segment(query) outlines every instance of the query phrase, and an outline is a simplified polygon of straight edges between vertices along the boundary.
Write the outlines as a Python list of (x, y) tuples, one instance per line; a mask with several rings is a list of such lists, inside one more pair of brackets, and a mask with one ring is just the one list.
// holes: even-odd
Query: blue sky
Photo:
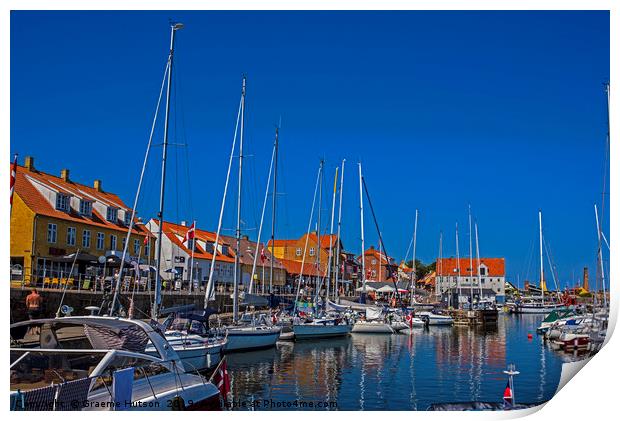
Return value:
[[(444, 256), (455, 255), (454, 225), (458, 220), (461, 256), (468, 253), (467, 207), (470, 203), (479, 227), (481, 255), (506, 257), (509, 279), (536, 278), (537, 210), (542, 208), (545, 234), (562, 283), (581, 277), (583, 265), (595, 273), (596, 233), (593, 204), (601, 202), (605, 158), (606, 102), (602, 84), (609, 79), (609, 13), (599, 12), (134, 12), (11, 12), (11, 153), (35, 156), (38, 169), (54, 173), (69, 167), (73, 179), (89, 183), (100, 177), (106, 190), (118, 193), (128, 204), (132, 204), (166, 59), (169, 40), (169, 18), (187, 25), (177, 36), (171, 122), (169, 157), (166, 220), (197, 219), (199, 228), (216, 229), (243, 74), (248, 76), (245, 173), (243, 219), (246, 233), (255, 238), (276, 124), (282, 120), (277, 237), (297, 237), (306, 230), (319, 158), (326, 159), (325, 191), (329, 190), (335, 166), (347, 158), (343, 206), (343, 237), (346, 248), (359, 253), (359, 226), (357, 162), (361, 160), (388, 253), (401, 259), (411, 239), (415, 209), (419, 209), (418, 256), (427, 262), (437, 257), (439, 232), (444, 231)], [(155, 147), (148, 165), (146, 186), (137, 211), (145, 218), (157, 213), (161, 147)], [(224, 223), (228, 235), (235, 224), (235, 197), (232, 189)], [(366, 245), (378, 243), (367, 204)], [(323, 204), (323, 228), (328, 225), (330, 197)], [(161, 120), (155, 138), (161, 143)]]

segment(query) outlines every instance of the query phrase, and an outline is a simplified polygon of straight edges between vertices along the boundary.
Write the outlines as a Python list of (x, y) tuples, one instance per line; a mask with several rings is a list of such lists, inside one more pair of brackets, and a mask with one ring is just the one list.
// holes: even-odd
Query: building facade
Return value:
[[(477, 266), (478, 259), (473, 259), (473, 267), (471, 267), (469, 258), (445, 258), (436, 260), (436, 294), (441, 296), (444, 301), (450, 300), (454, 307), (457, 299), (462, 303), (468, 302), (473, 294), (474, 300), (485, 299), (490, 299), (502, 304), (505, 300), (505, 258), (479, 258), (481, 265)], [(478, 268), (480, 273), (480, 281), (478, 281)]]
[[(364, 265), (366, 272), (364, 277), (367, 281), (380, 282), (388, 281), (390, 276), (398, 275), (398, 267), (393, 258), (386, 256), (384, 252), (380, 252), (373, 246), (369, 246), (371, 247), (364, 252)], [(361, 255), (356, 258), (361, 267), (362, 257)]]
[[(111, 275), (119, 265), (128, 232), (132, 212), (117, 195), (103, 190), (101, 181), (96, 179), (92, 187), (70, 179), (70, 170), (63, 169), (59, 177), (37, 170), (34, 165), (34, 158), (26, 157), (24, 166), (17, 166), (13, 204), (10, 219), (10, 260), (13, 278), (17, 274), (30, 285), (58, 284), (60, 280), (72, 278), (75, 283), (103, 274), (104, 267), (107, 275)], [(129, 237), (127, 260), (138, 260), (145, 262), (153, 253), (150, 240), (145, 241), (145, 237), (150, 237), (148, 232), (137, 220)]]
[[(187, 240), (186, 234), (190, 228), (184, 221), (179, 224), (163, 221), (162, 261), (158, 268), (161, 278), (166, 281), (166, 288), (189, 288), (191, 278), (193, 282), (192, 288), (205, 289), (208, 281), (215, 251), (215, 264), (213, 274), (213, 281), (216, 292), (222, 293), (231, 291), (233, 286), (235, 270), (235, 256), (236, 238), (221, 235), (217, 247), (215, 247), (216, 233), (195, 228), (194, 239)], [(253, 268), (256, 249), (256, 243), (244, 236), (240, 241), (241, 251), (239, 256), (242, 274), (240, 281), (240, 290), (248, 290)], [(265, 285), (269, 287), (269, 274), (271, 254), (265, 249), (263, 259), (260, 258), (260, 246), (259, 248), (254, 279), (257, 288), (261, 288)], [(274, 276), (272, 285), (277, 288), (284, 285), (286, 278), (285, 269), (279, 261), (274, 259)], [(148, 230), (156, 239), (159, 232), (159, 220), (151, 219), (147, 225)], [(254, 293), (262, 291), (253, 287)]]

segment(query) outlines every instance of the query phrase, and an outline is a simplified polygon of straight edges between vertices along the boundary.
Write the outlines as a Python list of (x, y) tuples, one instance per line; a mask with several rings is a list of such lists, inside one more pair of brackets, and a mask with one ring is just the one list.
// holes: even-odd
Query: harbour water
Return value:
[(496, 329), (486, 330), (463, 327), (434, 327), (415, 330), (412, 335), (382, 335), (354, 334), (346, 338), (284, 343), (280, 341), (275, 349), (228, 355), (228, 364), (231, 380), (233, 409), (254, 410), (338, 409), (343, 410), (426, 410), (431, 403), (477, 401), (501, 402), (508, 378), (502, 372), (510, 362), (522, 373), (514, 378), (515, 400), (519, 403), (534, 403), (547, 401), (554, 395), (560, 378), (562, 363), (578, 357), (563, 355), (550, 349), (534, 331), (544, 317), (540, 315), (515, 315), (501, 314)]

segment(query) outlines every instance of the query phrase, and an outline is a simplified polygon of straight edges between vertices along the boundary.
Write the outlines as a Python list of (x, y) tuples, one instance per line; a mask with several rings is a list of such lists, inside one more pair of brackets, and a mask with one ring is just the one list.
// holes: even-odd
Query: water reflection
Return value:
[(319, 401), (336, 402), (338, 410), (425, 410), (431, 403), (479, 400), (500, 402), (507, 378), (502, 372), (508, 363), (515, 363), (522, 374), (515, 378), (516, 397), (521, 403), (541, 402), (551, 398), (559, 381), (562, 359), (566, 357), (550, 350), (537, 335), (530, 341), (526, 335), (533, 331), (543, 317), (534, 315), (502, 315), (496, 328), (492, 330), (485, 330), (462, 327), (434, 327), (416, 330), (412, 335), (372, 335), (354, 334), (347, 338), (286, 343), (279, 343), (277, 349), (229, 355), (228, 364), (231, 375), (233, 397), (238, 400)]

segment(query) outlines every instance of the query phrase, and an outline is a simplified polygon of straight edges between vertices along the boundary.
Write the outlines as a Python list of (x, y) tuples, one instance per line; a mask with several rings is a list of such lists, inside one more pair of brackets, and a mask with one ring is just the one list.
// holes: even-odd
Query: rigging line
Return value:
[[(249, 289), (249, 293), (252, 294), (253, 285), (254, 277), (256, 270), (257, 260), (259, 252), (258, 250), (261, 238), (263, 224), (265, 212), (265, 209), (267, 204), (269, 189), (271, 182), (271, 177), (273, 168), (276, 146), (274, 142), (274, 144), (269, 171), (268, 174), (267, 182), (263, 204), (258, 234), (256, 243), (256, 247), (254, 255), (252, 270), (250, 280)], [(275, 258), (271, 254), (270, 259)]]
[(177, 96), (178, 86), (177, 80), (176, 67), (173, 62), (173, 70), (176, 70), (173, 73), (173, 92), (175, 93), (173, 97), (174, 106), (173, 107), (174, 112), (173, 116), (174, 126), (174, 133), (175, 145), (174, 149), (175, 161), (175, 184), (174, 182), (176, 201), (176, 222), (178, 223), (182, 218), (179, 211), (179, 205), (180, 201), (179, 194), (180, 190), (179, 175), (178, 144), (178, 130), (177, 132), (178, 125), (177, 121), (178, 95)]
[[(393, 276), (391, 265), (389, 264), (388, 257), (389, 256), (385, 247), (380, 229), (378, 223), (371, 200), (365, 180), (365, 177), (362, 176), (362, 183), (364, 188), (371, 212), (377, 232), (378, 232), (380, 247), (383, 251), (386, 261), (386, 266), (388, 278), (391, 278), (395, 288), (396, 294), (398, 298), (399, 304), (403, 305), (402, 304), (402, 298), (397, 286), (396, 282)], [(382, 257), (380, 252), (379, 258), (379, 262), (381, 262)]]
[(552, 278), (553, 279), (556, 290), (560, 290), (557, 279), (556, 274), (556, 269), (553, 260), (549, 251), (549, 247), (548, 240), (543, 236), (543, 242), (545, 251), (547, 256), (547, 260), (550, 267)]
[[(187, 180), (186, 189), (187, 187), (187, 199), (189, 214), (188, 221), (194, 221), (193, 195), (192, 193), (189, 160), (189, 145), (187, 141), (187, 137), (184, 101), (183, 102), (184, 95), (182, 82), (183, 78), (179, 76), (177, 80), (175, 77), (175, 85), (177, 94), (179, 98), (180, 127), (182, 142), (177, 146), (184, 146), (185, 167)], [(177, 72), (176, 63), (173, 63), (175, 76), (181, 71)]]
[(168, 58), (164, 73), (154, 117), (153, 120), (144, 159), (139, 181), (137, 191), (135, 197), (129, 226), (127, 232), (127, 239), (123, 248), (123, 252), (119, 269), (119, 275), (116, 282), (113, 299), (110, 308), (110, 317), (112, 314), (118, 297), (123, 268), (129, 242), (130, 235), (133, 228), (136, 214), (136, 210), (140, 196), (141, 189), (144, 176), (152, 143), (154, 131), (160, 107), (167, 75), (170, 70), (170, 58)]
[(239, 103), (238, 111), (234, 133), (228, 168), (220, 211), (218, 225), (211, 263), (210, 265), (209, 276), (206, 291), (205, 290), (204, 308), (207, 308), (209, 299), (211, 294), (211, 290), (213, 287), (213, 277), (217, 252), (217, 247), (219, 240), (225, 206), (225, 202), (228, 188), (233, 160), (237, 137), (243, 102), (243, 94)]
[(305, 263), (306, 255), (308, 247), (309, 235), (311, 228), (313, 219), (316, 200), (319, 184), (321, 174), (322, 166), (319, 166), (319, 169), (317, 173), (317, 178), (315, 183), (315, 187), (309, 221), (307, 230), (303, 256), (302, 257), (302, 262), (299, 276), (293, 313), (295, 313), (298, 299), (300, 291), (301, 282), (303, 278), (303, 270)]
[(605, 156), (603, 164), (603, 187), (602, 194), (601, 217), (601, 223), (602, 225), (605, 209), (605, 203), (607, 176), (607, 163), (609, 158), (610, 140), (610, 120), (609, 116), (610, 108), (610, 85), (608, 81), (605, 85), (605, 89), (607, 98), (607, 131), (605, 149)]

